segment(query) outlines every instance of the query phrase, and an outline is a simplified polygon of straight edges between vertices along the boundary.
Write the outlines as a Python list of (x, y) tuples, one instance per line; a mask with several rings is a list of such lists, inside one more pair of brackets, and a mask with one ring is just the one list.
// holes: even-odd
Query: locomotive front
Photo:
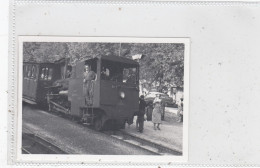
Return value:
[(139, 64), (136, 62), (130, 59), (119, 57), (104, 57), (101, 61), (100, 94), (100, 108), (106, 112), (106, 118), (109, 120), (114, 120), (119, 125), (124, 127), (125, 121), (129, 124), (133, 124), (133, 118), (134, 114), (138, 111), (139, 107)]

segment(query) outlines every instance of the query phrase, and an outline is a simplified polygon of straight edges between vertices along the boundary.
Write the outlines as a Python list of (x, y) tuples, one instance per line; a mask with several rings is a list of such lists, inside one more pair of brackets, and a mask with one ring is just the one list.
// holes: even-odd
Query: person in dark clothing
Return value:
[(144, 100), (144, 96), (142, 95), (140, 96), (139, 105), (139, 111), (137, 115), (137, 121), (139, 125), (139, 127), (138, 131), (141, 133), (143, 132), (144, 122), (144, 118), (146, 103)]
[(152, 115), (153, 107), (153, 103), (151, 102), (150, 101), (147, 105), (146, 111), (147, 121), (152, 121)]

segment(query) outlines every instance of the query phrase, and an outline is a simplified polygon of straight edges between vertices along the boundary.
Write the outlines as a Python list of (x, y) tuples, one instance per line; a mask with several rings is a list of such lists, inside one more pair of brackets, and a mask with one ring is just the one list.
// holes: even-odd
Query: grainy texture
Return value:
[(35, 134), (39, 134), (46, 139), (52, 142), (63, 150), (71, 154), (80, 154), (111, 155), (140, 155), (151, 154), (149, 153), (123, 144), (119, 141), (112, 138), (102, 133), (97, 132), (71, 121), (62, 118), (58, 116), (53, 115), (41, 110), (31, 108), (26, 106), (23, 111), (23, 127), (30, 130)]

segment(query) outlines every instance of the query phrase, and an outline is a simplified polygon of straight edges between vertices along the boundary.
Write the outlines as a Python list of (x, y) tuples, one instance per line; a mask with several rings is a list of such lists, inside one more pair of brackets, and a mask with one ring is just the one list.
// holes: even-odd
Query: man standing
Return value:
[(95, 80), (96, 76), (95, 72), (93, 70), (92, 72), (89, 65), (85, 65), (84, 73), (83, 86), (83, 92), (85, 96), (85, 104), (91, 104), (93, 103), (92, 100), (93, 102), (92, 98), (93, 94), (91, 89), (94, 89), (91, 86), (91, 81), (94, 80)]
[(143, 132), (144, 122), (144, 118), (146, 103), (144, 100), (144, 96), (142, 95), (140, 96), (139, 105), (139, 111), (137, 115), (137, 121), (139, 125), (139, 130), (137, 131), (141, 133)]

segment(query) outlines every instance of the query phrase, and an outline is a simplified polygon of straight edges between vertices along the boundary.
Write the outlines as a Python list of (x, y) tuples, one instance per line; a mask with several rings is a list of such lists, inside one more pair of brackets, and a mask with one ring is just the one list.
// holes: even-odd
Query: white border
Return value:
[[(134, 163), (146, 163), (150, 164), (152, 163), (156, 164), (161, 163), (179, 163), (188, 161), (188, 136), (189, 102), (189, 68), (190, 46), (190, 38), (143, 38), (121, 37), (67, 37), (33, 36), (19, 36), (18, 41), (18, 46), (19, 50), (18, 55), (18, 66), (19, 72), (18, 79), (18, 92), (17, 96), (18, 104), (17, 115), (18, 119), (17, 130), (17, 134), (16, 162), (37, 163), (68, 163), (91, 164), (99, 164), (97, 163), (106, 164), (116, 164), (125, 163), (129, 164)], [(22, 77), (23, 49), (23, 42), (111, 42), (115, 43), (119, 42), (124, 43), (184, 43), (185, 47), (184, 56), (184, 95), (185, 99), (184, 108), (183, 134), (183, 156), (158, 156), (136, 155), (52, 155), (48, 154), (42, 155), (33, 155), (21, 154), (22, 116)]]

